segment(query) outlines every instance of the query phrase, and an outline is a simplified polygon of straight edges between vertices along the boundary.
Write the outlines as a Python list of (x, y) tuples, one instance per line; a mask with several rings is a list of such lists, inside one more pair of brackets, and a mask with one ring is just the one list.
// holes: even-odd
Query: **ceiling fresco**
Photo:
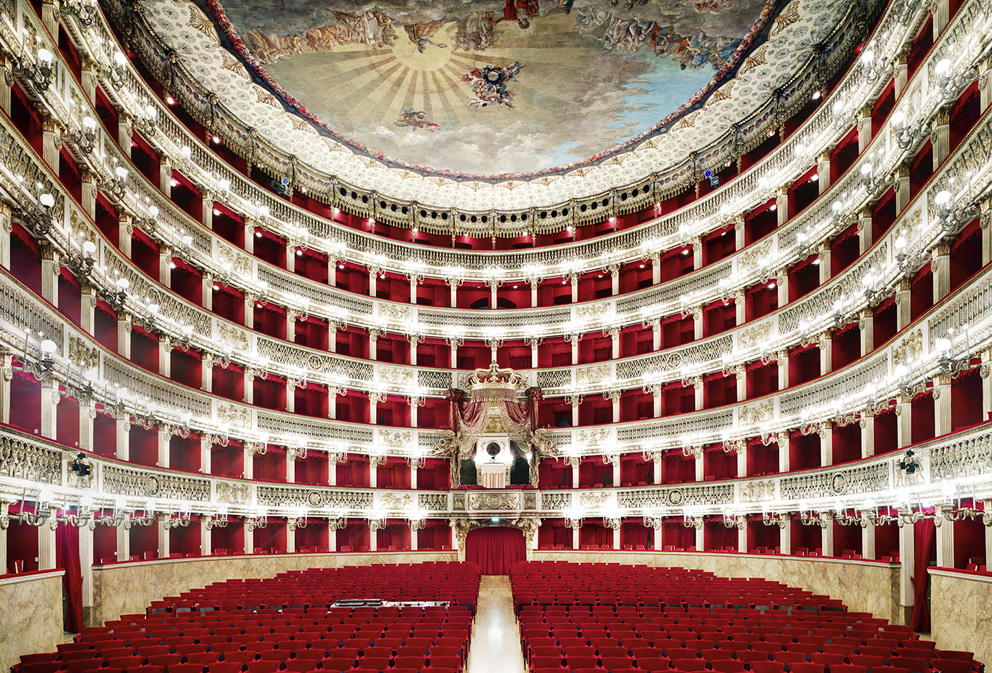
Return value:
[(734, 75), (743, 58), (764, 39), (771, 21), (789, 0), (625, 0), (389, 0), (226, 0), (222, 3), (206, 2), (225, 42), (285, 104), (354, 148), (401, 161), (405, 165), (464, 175), (500, 176), (538, 172), (594, 161), (657, 134), (719, 92), (719, 85)]

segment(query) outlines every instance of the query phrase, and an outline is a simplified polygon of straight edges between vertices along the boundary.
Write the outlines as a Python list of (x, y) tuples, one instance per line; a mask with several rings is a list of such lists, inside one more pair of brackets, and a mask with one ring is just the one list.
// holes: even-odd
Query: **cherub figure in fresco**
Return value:
[(508, 66), (487, 65), (464, 74), (461, 79), (471, 85), (474, 94), (469, 100), (469, 106), (474, 107), (486, 107), (492, 104), (513, 108), (513, 92), (506, 87), (507, 81), (514, 80), (524, 65), (518, 61)]
[(734, 0), (686, 0), (675, 5), (676, 8), (691, 6), (699, 13), (708, 13), (717, 14), (734, 7)]
[(413, 108), (409, 108), (402, 111), (400, 117), (395, 123), (398, 126), (406, 126), (423, 129), (433, 132), (440, 128), (439, 124), (429, 121), (426, 111), (421, 110), (416, 112)]
[(504, 17), (506, 21), (516, 21), (522, 29), (529, 28), (531, 19), (538, 16), (539, 12), (539, 0), (505, 0), (504, 13)]
[(305, 32), (305, 40), (309, 48), (315, 51), (330, 51), (339, 45), (346, 44), (347, 36), (347, 32), (345, 28), (338, 24), (331, 24), (324, 26), (310, 29)]
[(303, 39), (298, 36), (271, 36), (264, 33), (257, 28), (253, 28), (245, 34), (244, 41), (248, 48), (257, 59), (262, 62), (274, 62), (295, 54), (301, 54), (308, 49)]
[(439, 20), (426, 23), (405, 24), (404, 27), (410, 41), (416, 45), (419, 53), (424, 53), (429, 45), (433, 45), (439, 48), (446, 48), (447, 44), (442, 44), (434, 43), (431, 39), (443, 23), (443, 20)]
[(613, 16), (602, 38), (605, 46), (609, 49), (615, 48), (621, 50), (636, 51), (644, 42), (648, 38), (653, 22), (648, 22), (632, 18), (621, 18)]
[(345, 27), (347, 43), (352, 44), (364, 44), (375, 47), (390, 46), (395, 42), (396, 35), (391, 18), (382, 12), (374, 11), (364, 12), (360, 14), (332, 11), (332, 15)]
[(496, 24), (505, 20), (503, 16), (498, 15), (490, 10), (472, 12), (468, 17), (458, 20), (456, 24), (455, 49), (462, 49), (466, 51), (482, 51), (494, 45), (498, 36), (495, 29)]
[[(635, 4), (639, 6), (643, 6), (647, 4), (647, 0), (626, 0), (623, 9), (625, 10), (629, 10), (633, 8)], [(620, 0), (609, 0), (611, 6), (618, 6)]]
[(672, 41), (679, 38), (675, 32), (674, 26), (662, 27), (655, 23), (651, 30), (649, 38), (649, 43), (655, 55), (664, 55), (667, 51)]

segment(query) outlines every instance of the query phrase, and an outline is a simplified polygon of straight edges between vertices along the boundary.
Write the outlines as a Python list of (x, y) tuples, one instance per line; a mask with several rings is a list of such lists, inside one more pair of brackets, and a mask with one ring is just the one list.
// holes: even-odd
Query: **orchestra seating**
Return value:
[[(128, 615), (99, 627), (84, 629), (74, 642), (59, 646), (56, 653), (22, 656), (13, 673), (278, 673), (339, 672), (460, 673), (466, 659), (480, 581), (480, 567), (467, 563), (428, 563), (412, 565), (383, 565), (288, 572), (267, 580), (228, 580), (154, 603), (144, 614)], [(331, 607), (335, 601), (349, 599), (378, 599), (402, 602), (448, 602), (448, 606)]]
[(522, 650), (532, 673), (627, 673), (663, 671), (733, 673), (979, 673), (984, 667), (969, 652), (936, 650), (933, 642), (920, 640), (909, 626), (894, 625), (865, 613), (849, 612), (841, 602), (775, 582), (752, 578), (723, 578), (698, 570), (613, 564), (580, 564), (549, 562), (514, 563), (510, 571), (515, 611), (518, 615)]

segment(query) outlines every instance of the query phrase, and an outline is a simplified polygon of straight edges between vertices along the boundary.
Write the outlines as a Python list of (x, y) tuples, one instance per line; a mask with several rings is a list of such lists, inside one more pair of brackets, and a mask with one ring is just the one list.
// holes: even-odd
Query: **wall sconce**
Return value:
[(25, 329), (25, 336), (22, 347), (19, 366), (14, 367), (14, 369), (31, 375), (42, 382), (50, 380), (54, 375), (55, 364), (54, 355), (58, 349), (58, 345), (53, 340), (45, 338), (41, 332), (37, 333), (39, 341), (37, 348), (37, 354), (32, 353), (31, 345), (32, 329)]
[(68, 140), (77, 147), (80, 152), (86, 155), (92, 153), (95, 148), (97, 127), (96, 123), (90, 116), (84, 116), (79, 129), (70, 129), (67, 134)]
[(34, 89), (40, 93), (47, 91), (50, 85), (53, 72), (53, 54), (45, 48), (40, 48), (33, 61), (29, 61), (24, 54), (18, 57), (15, 67), (15, 76), (30, 82)]
[(29, 200), (26, 207), (18, 207), (16, 212), (22, 224), (26, 225), (33, 237), (37, 239), (41, 239), (46, 237), (54, 224), (54, 216), (53, 211), (55, 204), (55, 197), (50, 193), (42, 191), (43, 187), (40, 183), (32, 204)]
[(114, 64), (107, 70), (107, 74), (114, 86), (119, 88), (123, 85), (126, 72), (127, 57), (121, 51), (115, 51), (113, 57)]
[(783, 513), (772, 513), (766, 511), (762, 513), (762, 523), (767, 526), (776, 526), (783, 530), (790, 522), (791, 517)]

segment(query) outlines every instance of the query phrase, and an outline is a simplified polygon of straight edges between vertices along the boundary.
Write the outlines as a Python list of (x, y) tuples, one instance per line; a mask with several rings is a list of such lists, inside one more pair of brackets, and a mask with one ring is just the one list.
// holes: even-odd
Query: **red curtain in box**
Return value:
[(653, 549), (653, 538), (654, 530), (645, 526), (639, 521), (626, 521), (622, 523), (621, 532), (621, 548), (625, 549), (629, 546), (632, 550), (648, 550)]
[(540, 549), (553, 549), (557, 547), (568, 549), (572, 549), (572, 530), (566, 526), (565, 520), (561, 519), (545, 519), (541, 523), (538, 533), (538, 545)]
[(526, 560), (526, 549), (523, 531), (517, 529), (505, 527), (488, 527), (473, 530), (469, 532), (466, 541), (466, 560), (471, 563), (476, 563), (481, 565), (483, 575), (507, 575), (512, 564), (517, 562)]
[(424, 467), (418, 470), (417, 481), (418, 489), (425, 490), (446, 490), (450, 488), (450, 464), (448, 460), (435, 458), (429, 458), (425, 460)]
[(336, 534), (337, 546), (337, 550), (343, 552), (357, 552), (368, 551), (370, 547), (370, 531), (366, 521), (349, 521), (347, 527), (343, 529), (339, 529)]
[(417, 532), (418, 550), (439, 550), (451, 548), (451, 530), (447, 521), (433, 521), (429, 520), (425, 522), (425, 527)]
[(910, 620), (910, 625), (916, 632), (930, 632), (931, 628), (930, 613), (928, 598), (929, 574), (927, 569), (936, 550), (935, 526), (932, 519), (925, 519), (915, 523), (915, 557), (914, 574), (912, 581), (914, 592), (914, 604)]
[(589, 546), (601, 548), (604, 547), (609, 548), (613, 548), (613, 531), (599, 524), (588, 523), (584, 523), (580, 530), (579, 540), (580, 548)]
[(544, 489), (570, 488), (572, 469), (561, 459), (545, 459), (540, 461), (538, 469), (539, 479), (539, 488)]
[(403, 459), (388, 459), (385, 463), (377, 468), (377, 478), (376, 482), (377, 488), (392, 488), (403, 489), (410, 488), (410, 469)]
[(82, 581), (79, 548), (79, 530), (74, 526), (60, 523), (56, 532), (56, 565), (65, 571), (62, 580), (63, 589), (66, 596), (66, 606), (65, 631), (75, 633), (81, 631), (83, 624), (82, 601)]
[(336, 484), (339, 486), (368, 487), (370, 483), (370, 470), (368, 458), (360, 456), (349, 456), (346, 463), (336, 465)]
[(404, 523), (389, 524), (376, 532), (377, 551), (402, 551), (411, 549), (411, 532), (409, 526)]
[(704, 538), (704, 548), (708, 551), (723, 551), (729, 548), (733, 550), (737, 550), (738, 534), (737, 528), (727, 528), (722, 521), (705, 521)]
[(663, 549), (668, 551), (681, 550), (690, 550), (695, 548), (695, 530), (684, 526), (681, 520), (666, 520), (663, 525), (662, 538)]

